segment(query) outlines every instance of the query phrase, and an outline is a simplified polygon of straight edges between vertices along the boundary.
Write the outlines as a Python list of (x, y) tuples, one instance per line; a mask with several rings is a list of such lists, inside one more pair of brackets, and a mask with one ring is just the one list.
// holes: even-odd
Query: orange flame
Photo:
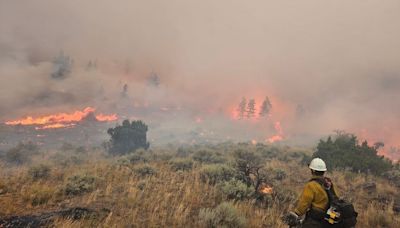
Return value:
[(115, 114), (110, 115), (106, 115), (99, 113), (101, 114), (98, 114), (95, 116), (97, 120), (102, 122), (109, 121), (114, 121), (118, 119), (117, 115)]
[[(271, 93), (267, 94), (268, 96), (263, 92), (258, 91), (254, 91), (250, 94), (244, 94), (244, 97), (247, 98), (247, 103), (249, 98), (253, 98), (255, 102), (254, 111), (254, 115), (248, 118), (246, 115), (245, 120), (249, 121), (257, 122), (264, 119), (271, 119), (272, 116), (280, 116), (281, 118), (287, 116), (292, 110), (291, 106), (286, 102), (280, 99), (275, 94)], [(227, 105), (226, 114), (233, 120), (240, 120), (240, 116), (238, 108), (239, 102), (240, 104), (241, 98), (237, 99), (228, 106)], [(265, 116), (261, 116), (260, 113), (262, 106), (262, 102), (268, 97), (272, 105), (270, 112)]]
[(72, 127), (76, 125), (74, 124), (68, 124), (56, 123), (54, 124), (45, 125), (42, 127), (35, 127), (36, 130), (53, 129), (61, 128)]
[[(88, 107), (81, 111), (76, 111), (72, 113), (62, 113), (45, 116), (40, 117), (36, 117), (29, 116), (25, 118), (17, 120), (7, 121), (6, 120), (5, 124), (10, 125), (46, 125), (41, 127), (36, 127), (36, 129), (45, 129), (60, 128), (72, 126), (74, 125), (73, 122), (78, 122), (82, 120), (91, 113), (95, 113), (95, 108)], [(95, 117), (97, 121), (112, 121), (118, 118), (116, 114), (109, 115), (101, 114), (96, 114)]]
[(273, 187), (272, 187), (268, 185), (264, 185), (260, 187), (260, 192), (264, 194), (272, 194), (273, 192)]
[(386, 157), (396, 162), (400, 160), (400, 144), (398, 140), (399, 137), (396, 130), (389, 128), (377, 129), (373, 131), (365, 129), (358, 130), (354, 130), (360, 141), (364, 141), (364, 140), (368, 141), (369, 145), (377, 142), (383, 142), (385, 146), (378, 149), (378, 154)]
[(283, 130), (282, 129), (281, 125), (279, 121), (277, 121), (274, 126), (275, 130), (276, 130), (277, 134), (270, 137), (271, 138), (266, 139), (267, 142), (272, 143), (283, 140), (284, 138)]
[(282, 141), (283, 139), (283, 137), (279, 135), (276, 135), (272, 136), (266, 140), (270, 143), (273, 143), (278, 141)]

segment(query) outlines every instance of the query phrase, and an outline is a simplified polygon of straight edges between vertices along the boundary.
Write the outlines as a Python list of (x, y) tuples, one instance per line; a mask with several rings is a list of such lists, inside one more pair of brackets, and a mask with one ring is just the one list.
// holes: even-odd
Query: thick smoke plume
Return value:
[[(140, 1), (132, 0), (107, 1), (103, 0), (81, 1), (42, 0), (34, 1), (14, 1), (0, 0), (0, 114), (2, 122), (20, 117), (80, 109), (91, 105), (102, 111), (116, 111), (128, 118), (145, 118), (149, 121), (162, 120), (165, 131), (178, 127), (195, 128), (201, 124), (213, 126), (213, 131), (218, 130), (252, 138), (265, 138), (274, 134), (274, 123), (279, 120), (283, 131), (289, 138), (327, 135), (337, 128), (352, 132), (367, 140), (384, 141), (387, 145), (399, 146), (400, 78), (400, 2), (396, 0), (377, 1), (373, 0), (335, 1), (328, 2), (315, 0), (293, 1), (288, 0), (274, 1), (257, 0), (248, 2), (235, 0), (208, 0), (198, 1), (176, 0), (165, 1), (159, 0)], [(261, 102), (268, 95), (274, 109), (270, 120), (260, 125), (249, 121), (232, 126), (232, 112), (243, 97)], [(57, 77), (57, 57), (62, 53), (71, 58), (70, 72), (62, 71), (62, 77)], [(159, 85), (149, 85), (149, 77), (153, 72), (159, 76)]]

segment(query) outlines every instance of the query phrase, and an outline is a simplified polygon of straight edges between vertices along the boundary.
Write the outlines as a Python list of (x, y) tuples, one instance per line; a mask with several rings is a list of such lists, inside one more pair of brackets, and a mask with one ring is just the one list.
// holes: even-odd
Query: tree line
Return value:
[[(250, 98), (248, 101), (245, 97), (243, 97), (239, 104), (237, 109), (238, 113), (238, 118), (241, 119), (246, 119), (244, 118), (250, 119), (255, 117), (256, 115), (256, 102), (254, 98)], [(258, 116), (263, 117), (268, 117), (271, 111), (272, 107), (272, 105), (268, 96), (266, 96), (260, 107), (260, 109), (258, 113)]]

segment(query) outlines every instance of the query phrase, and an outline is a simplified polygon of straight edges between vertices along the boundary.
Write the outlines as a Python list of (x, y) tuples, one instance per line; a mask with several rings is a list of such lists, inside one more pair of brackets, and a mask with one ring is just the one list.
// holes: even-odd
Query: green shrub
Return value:
[(244, 183), (243, 182), (236, 179), (233, 179), (228, 181), (222, 182), (217, 185), (217, 187), (220, 191), (226, 195), (227, 199), (241, 200), (250, 198), (254, 195), (255, 191), (253, 187), (248, 186)]
[(41, 164), (36, 166), (31, 167), (28, 171), (29, 176), (34, 180), (43, 179), (49, 177), (51, 169), (48, 165)]
[(171, 167), (174, 171), (187, 171), (192, 169), (193, 165), (193, 161), (189, 159), (174, 159), (169, 162), (169, 163)]
[(128, 155), (128, 158), (131, 164), (144, 163), (149, 162), (150, 159), (147, 153), (143, 150), (140, 149), (134, 153)]
[(179, 157), (188, 157), (191, 152), (189, 149), (183, 147), (179, 147), (177, 150), (176, 155)]
[(207, 165), (201, 168), (200, 173), (201, 178), (204, 182), (208, 181), (209, 183), (213, 185), (220, 182), (227, 181), (231, 179), (235, 176), (235, 171), (233, 167), (223, 164), (210, 164), (212, 165)]
[(396, 169), (392, 169), (394, 170), (391, 170), (383, 174), (384, 177), (396, 186), (399, 187), (400, 187), (400, 170)]
[(312, 156), (311, 156), (304, 154), (303, 155), (303, 156), (300, 162), (302, 166), (303, 164), (304, 166), (307, 165), (307, 167), (310, 163), (312, 159)]
[(320, 140), (320, 141), (317, 147), (317, 151), (313, 154), (313, 157), (318, 157), (323, 159), (326, 163), (329, 169), (341, 169), (350, 168), (354, 172), (360, 172), (377, 174), (379, 175), (391, 169), (392, 167), (392, 162), (377, 154), (377, 150), (381, 144), (375, 144), (375, 146), (369, 146), (367, 140), (359, 144), (357, 137), (355, 135), (339, 132), (333, 140), (330, 136), (327, 140)]
[(241, 150), (243, 149), (239, 149), (234, 151), (233, 156), (234, 159), (233, 163), (237, 174), (236, 178), (244, 182), (248, 186), (252, 185), (255, 188), (257, 188), (259, 183), (261, 183), (267, 178), (267, 174), (263, 168), (263, 159), (257, 154), (251, 151)]
[(277, 157), (280, 153), (279, 149), (275, 147), (270, 147), (266, 145), (261, 144), (257, 144), (256, 146), (256, 150), (263, 158), (270, 159)]
[(302, 152), (294, 151), (296, 152), (289, 153), (289, 156), (294, 159), (302, 158), (305, 156), (303, 155), (307, 155), (303, 152)]
[(56, 153), (50, 158), (55, 164), (59, 166), (66, 167), (72, 165), (78, 165), (84, 163), (86, 159), (82, 154), (74, 154), (74, 155), (63, 153)]
[(68, 179), (64, 191), (66, 195), (79, 195), (90, 192), (94, 190), (96, 186), (96, 179), (94, 176), (86, 175), (76, 175), (69, 178)]
[(276, 202), (282, 205), (285, 204), (295, 201), (297, 197), (297, 193), (293, 190), (282, 186), (274, 186), (274, 191), (273, 196)]
[(220, 163), (224, 162), (224, 158), (220, 155), (210, 151), (205, 150), (202, 150), (195, 152), (193, 156), (193, 160), (194, 160), (201, 163)]
[(15, 164), (17, 165), (21, 165), (27, 162), (30, 162), (32, 156), (38, 153), (38, 146), (30, 142), (27, 143), (19, 143), (16, 147), (12, 148), (5, 153), (5, 160), (9, 163)]
[(108, 144), (108, 153), (115, 155), (122, 155), (130, 153), (135, 151), (140, 148), (148, 149), (150, 145), (147, 140), (147, 136), (148, 126), (143, 122), (139, 120), (135, 121), (123, 120), (122, 125), (118, 125), (114, 128), (109, 128), (107, 132), (111, 138)]
[(123, 156), (119, 159), (118, 158), (118, 163), (127, 165), (128, 164), (133, 164), (146, 163), (150, 160), (149, 157), (149, 156), (139, 149), (139, 150), (133, 153)]
[(138, 167), (134, 169), (134, 172), (140, 176), (144, 177), (147, 176), (152, 176), (157, 174), (157, 171), (152, 167), (148, 165), (143, 165), (145, 166)]
[(199, 220), (201, 225), (208, 228), (226, 227), (233, 228), (238, 228), (245, 227), (246, 223), (246, 218), (242, 215), (237, 210), (232, 203), (227, 202), (223, 202), (214, 209), (200, 209), (199, 216)]
[(5, 158), (8, 163), (16, 164), (17, 165), (21, 165), (25, 163), (30, 161), (30, 157), (26, 155), (22, 154), (24, 153), (16, 149), (11, 149), (5, 153)]
[(174, 156), (171, 154), (167, 152), (161, 152), (163, 153), (158, 153), (154, 154), (153, 159), (155, 161), (167, 161), (171, 160)]
[(274, 179), (280, 181), (286, 178), (287, 176), (286, 172), (285, 171), (285, 170), (280, 169), (276, 169), (272, 172), (274, 172)]

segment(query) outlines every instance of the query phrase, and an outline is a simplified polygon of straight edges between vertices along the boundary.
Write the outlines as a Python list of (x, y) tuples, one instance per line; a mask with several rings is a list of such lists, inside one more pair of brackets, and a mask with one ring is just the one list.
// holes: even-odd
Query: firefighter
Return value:
[(306, 184), (303, 191), (298, 200), (298, 202), (294, 211), (290, 212), (285, 216), (285, 220), (287, 221), (290, 226), (298, 225), (301, 216), (305, 215), (305, 218), (301, 226), (301, 227), (306, 228), (320, 228), (324, 227), (324, 217), (327, 209), (329, 205), (330, 200), (326, 190), (331, 189), (337, 198), (337, 193), (330, 179), (323, 176), (327, 170), (325, 162), (319, 158), (314, 158), (311, 162), (309, 166), (312, 176), (311, 180)]

